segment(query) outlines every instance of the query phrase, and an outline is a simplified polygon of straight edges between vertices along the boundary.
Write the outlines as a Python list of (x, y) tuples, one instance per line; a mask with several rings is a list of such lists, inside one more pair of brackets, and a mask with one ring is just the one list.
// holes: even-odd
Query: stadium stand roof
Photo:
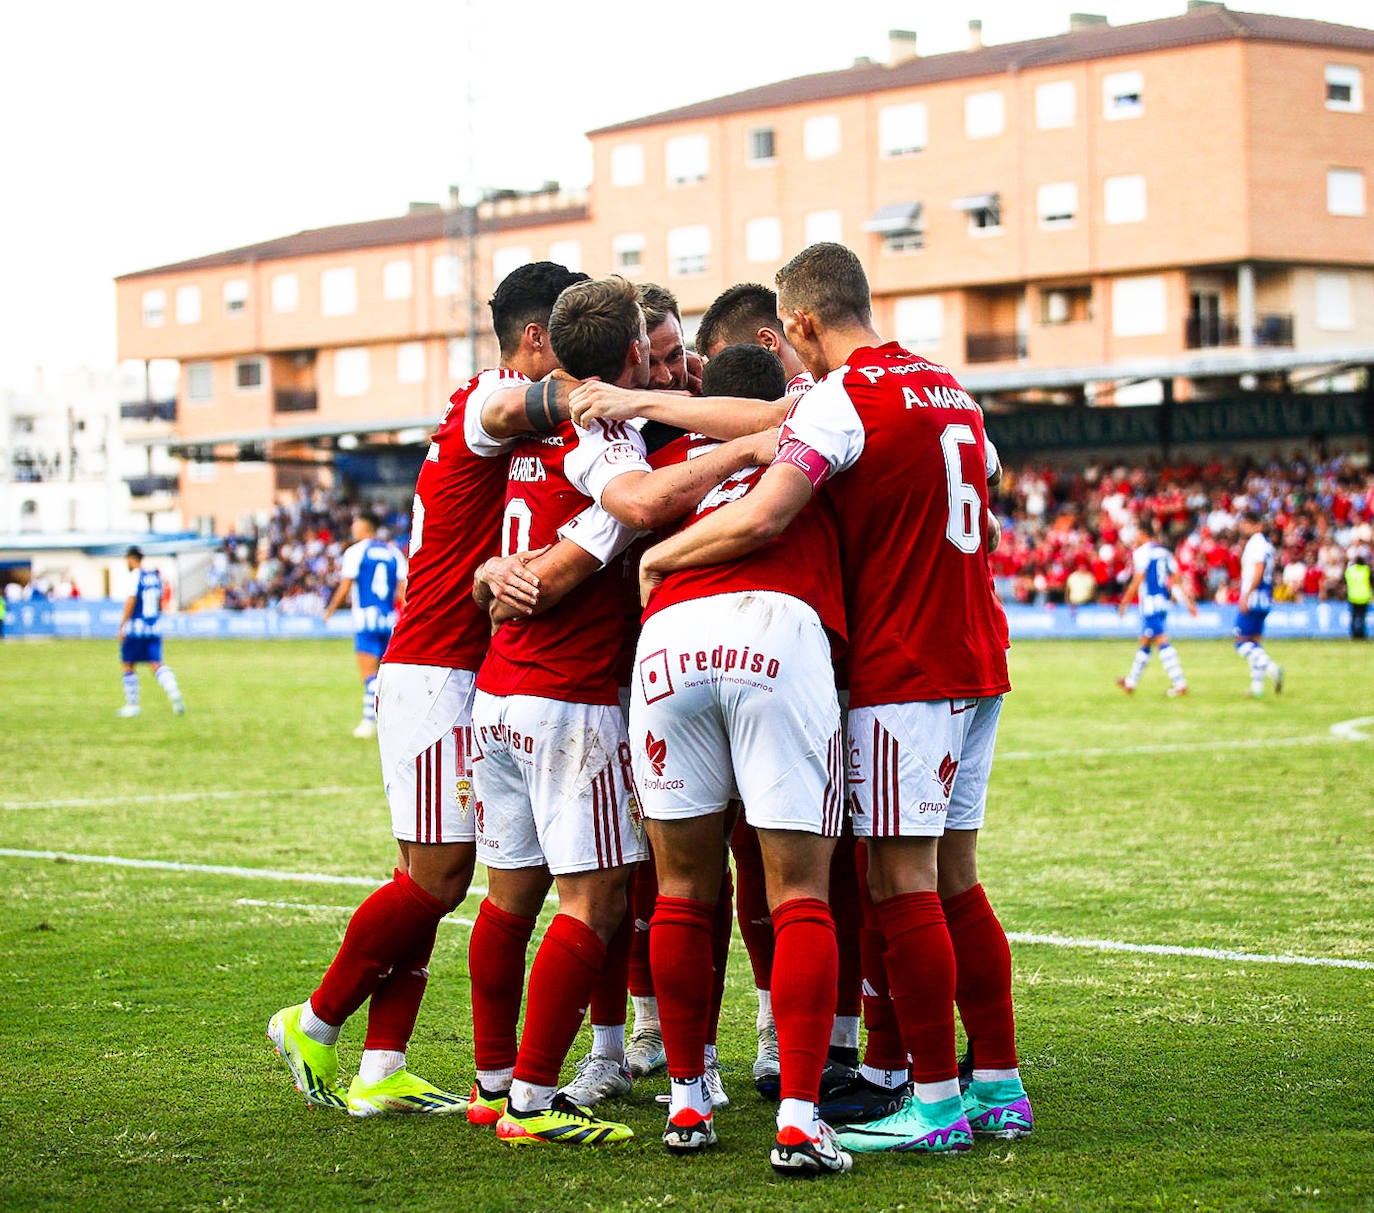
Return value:
[(1374, 51), (1374, 31), (1313, 20), (1234, 11), (1218, 4), (1201, 6), (1182, 15), (1118, 26), (1100, 24), (1044, 38), (908, 59), (892, 65), (861, 61), (849, 68), (790, 79), (595, 129), (588, 134), (594, 136), (659, 125), (865, 94), (944, 81), (995, 75), (1012, 71), (1238, 39)]
[(322, 439), (351, 435), (360, 436), (399, 433), (408, 430), (423, 430), (427, 437), (435, 430), (438, 418), (433, 413), (417, 417), (323, 422), (207, 434), (123, 438), (125, 445), (135, 447), (166, 447), (175, 456), (189, 451), (227, 445), (252, 446), (273, 442), (317, 444)]

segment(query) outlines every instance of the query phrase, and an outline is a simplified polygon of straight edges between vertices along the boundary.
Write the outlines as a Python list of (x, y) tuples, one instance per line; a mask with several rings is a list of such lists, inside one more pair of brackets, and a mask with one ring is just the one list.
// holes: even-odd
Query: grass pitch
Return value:
[[(613, 1108), (640, 1136), (621, 1148), (510, 1150), (459, 1118), (352, 1118), (307, 1110), (262, 1034), (271, 1012), (310, 993), (356, 903), (390, 872), (392, 857), (373, 744), (350, 738), (360, 696), (345, 642), (168, 642), (190, 711), (177, 719), (145, 673), (143, 717), (120, 721), (117, 655), (112, 642), (5, 643), (0, 650), (0, 866), (9, 890), (0, 919), (0, 1206), (7, 1210), (752, 1210), (771, 1206), (821, 1210), (1345, 1210), (1374, 1208), (1374, 996), (1374, 710), (1369, 699), (1374, 650), (1338, 641), (1270, 645), (1289, 670), (1284, 695), (1247, 700), (1245, 667), (1224, 642), (1181, 644), (1191, 695), (1168, 701), (1157, 664), (1130, 699), (1112, 684), (1132, 657), (1129, 643), (1044, 641), (1017, 645), (983, 845), (985, 883), (1013, 940), (1023, 1071), (1036, 1111), (1036, 1134), (1021, 1143), (983, 1143), (962, 1159), (859, 1157), (853, 1175), (808, 1184), (775, 1180), (765, 1161), (773, 1111), (751, 1091), (754, 997), (742, 949), (733, 951), (720, 1049), (733, 1106), (718, 1115), (721, 1148), (706, 1158), (673, 1159), (660, 1148), (662, 1078)], [(464, 949), (475, 896), (442, 928), (409, 1065), (435, 1082), (463, 1091), (472, 1079)], [(40, 858), (39, 853), (219, 867), (219, 871)], [(345, 1068), (356, 1063), (362, 1025), (351, 1024), (340, 1046)]]

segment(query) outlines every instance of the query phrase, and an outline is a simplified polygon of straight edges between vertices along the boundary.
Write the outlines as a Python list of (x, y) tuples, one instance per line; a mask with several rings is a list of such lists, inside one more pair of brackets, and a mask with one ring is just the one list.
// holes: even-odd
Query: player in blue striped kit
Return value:
[(1123, 616), (1133, 599), (1138, 601), (1141, 618), (1140, 644), (1128, 674), (1116, 682), (1126, 693), (1133, 693), (1156, 645), (1161, 663), (1170, 680), (1169, 697), (1186, 695), (1187, 685), (1178, 655), (1167, 634), (1167, 611), (1176, 596), (1195, 617), (1198, 608), (1178, 577), (1177, 565), (1173, 554), (1159, 542), (1157, 524), (1151, 519), (1143, 518), (1138, 521), (1139, 542), (1133, 553), (1133, 575), (1122, 596), (1119, 612)]
[(1242, 569), (1239, 608), (1235, 626), (1235, 649), (1247, 662), (1250, 672), (1250, 696), (1257, 698), (1262, 697), (1266, 676), (1272, 679), (1276, 693), (1281, 693), (1284, 685), (1284, 667), (1268, 656), (1261, 643), (1265, 622), (1272, 606), (1276, 555), (1275, 548), (1267, 536), (1264, 516), (1256, 511), (1248, 511), (1241, 517), (1241, 532), (1246, 539), (1241, 558)]
[(142, 567), (143, 552), (134, 545), (126, 551), (125, 558), (130, 574), (129, 588), (119, 629), (123, 687), (125, 702), (117, 715), (127, 718), (140, 716), (140, 688), (136, 667), (139, 662), (152, 665), (155, 679), (168, 697), (175, 714), (184, 714), (185, 706), (174, 671), (162, 663), (161, 634), (161, 605), (163, 585), (159, 572)]
[(361, 739), (376, 736), (376, 683), (379, 666), (396, 622), (398, 610), (403, 602), (407, 568), (406, 558), (396, 547), (378, 537), (380, 521), (375, 514), (363, 510), (354, 520), (352, 531), (355, 542), (344, 552), (341, 564), (341, 581), (323, 617), (327, 620), (347, 598), (351, 598), (358, 669), (363, 682), (363, 716), (352, 735)]

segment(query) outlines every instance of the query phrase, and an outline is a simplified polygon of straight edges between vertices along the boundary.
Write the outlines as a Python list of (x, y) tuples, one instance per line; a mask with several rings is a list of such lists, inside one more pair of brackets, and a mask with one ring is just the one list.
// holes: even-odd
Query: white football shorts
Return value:
[(844, 815), (842, 737), (829, 640), (813, 608), (789, 595), (770, 590), (721, 594), (675, 604), (649, 617), (639, 640), (631, 690), (630, 726), (636, 785), (647, 817), (666, 820), (697, 817), (720, 811), (730, 799), (743, 800), (746, 821), (757, 828), (792, 830), (837, 837)]
[(475, 841), (476, 801), (473, 789), (471, 716), (475, 673), (451, 668), (382, 662), (377, 683), (377, 732), (384, 788), (390, 809), (393, 835), (400, 840), (429, 844)]
[(988, 784), (1003, 696), (851, 708), (848, 717), (848, 781), (856, 834), (863, 837), (940, 836), (947, 829), (974, 830), (983, 826)]
[(618, 706), (577, 704), (531, 696), (498, 697), (477, 691), (473, 708), (474, 774), (477, 803), (477, 853), (480, 861), (494, 868), (519, 869), (546, 865), (553, 875), (608, 869), (644, 861), (648, 853), (638, 801), (635, 795), (623, 714)]

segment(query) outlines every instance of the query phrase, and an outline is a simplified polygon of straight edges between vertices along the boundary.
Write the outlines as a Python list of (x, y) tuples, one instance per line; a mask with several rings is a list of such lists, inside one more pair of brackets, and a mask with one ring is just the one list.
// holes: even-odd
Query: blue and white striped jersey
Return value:
[(163, 586), (160, 574), (154, 570), (140, 567), (131, 571), (130, 594), (134, 601), (133, 609), (127, 624), (126, 635), (134, 637), (160, 636), (160, 621)]
[(342, 577), (352, 580), (351, 601), (354, 626), (356, 631), (387, 631), (395, 627), (397, 588), (407, 575), (406, 559), (396, 547), (375, 538), (368, 538), (353, 544), (344, 553), (341, 564)]
[(1261, 533), (1254, 533), (1247, 541), (1242, 551), (1241, 564), (1242, 587), (1252, 579), (1254, 568), (1259, 567), (1258, 582), (1245, 601), (1240, 604), (1242, 610), (1265, 611), (1271, 609), (1273, 602), (1273, 588), (1276, 554), (1273, 544)]
[(1137, 592), (1137, 599), (1142, 617), (1167, 612), (1171, 602), (1170, 578), (1177, 574), (1177, 564), (1170, 550), (1157, 543), (1149, 542), (1136, 548), (1133, 554), (1134, 572), (1142, 576)]

